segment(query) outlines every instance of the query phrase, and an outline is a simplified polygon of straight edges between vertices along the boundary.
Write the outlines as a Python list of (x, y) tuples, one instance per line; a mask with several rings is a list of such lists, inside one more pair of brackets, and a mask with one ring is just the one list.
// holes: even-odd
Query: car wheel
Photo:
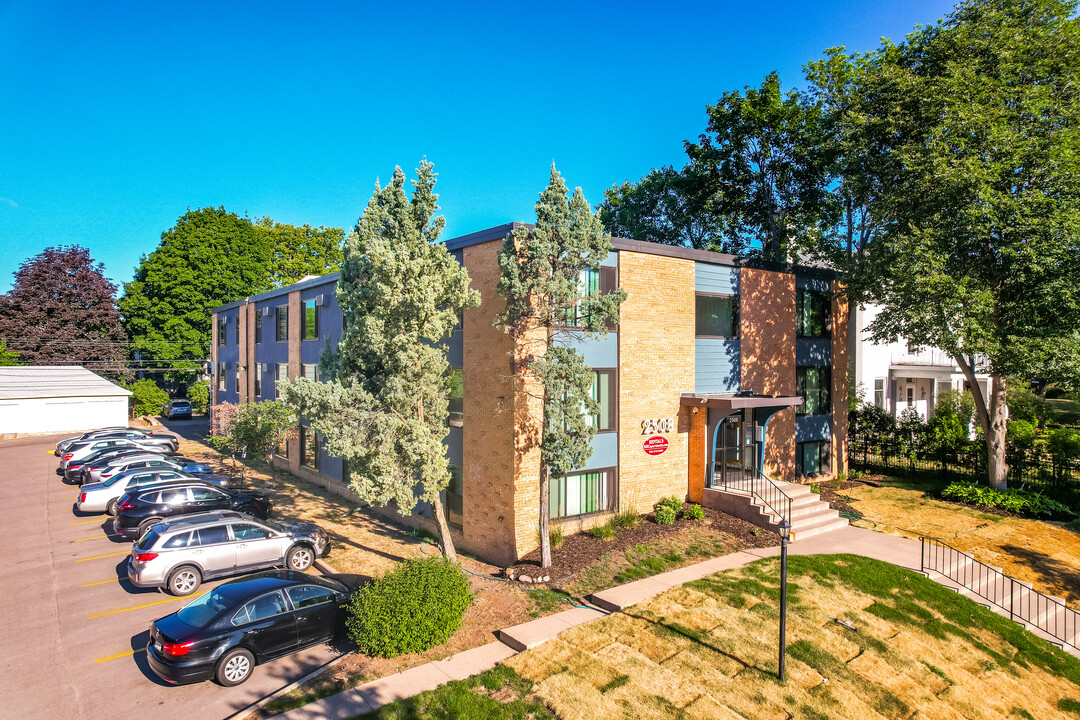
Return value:
[(137, 538), (141, 538), (149, 528), (163, 521), (159, 518), (153, 517), (155, 518), (149, 518), (143, 521), (139, 524)]
[(218, 662), (215, 675), (218, 682), (222, 685), (228, 687), (239, 685), (249, 678), (255, 664), (253, 655), (248, 650), (241, 648), (236, 648), (225, 653)]
[(115, 516), (116, 512), (116, 507), (117, 499), (113, 498), (115, 499), (111, 499), (107, 502), (105, 510), (107, 514), (111, 516)]
[(250, 505), (245, 505), (238, 508), (238, 512), (254, 517), (258, 517), (258, 513), (255, 507)]
[(314, 553), (312, 549), (305, 545), (299, 545), (290, 549), (287, 555), (287, 564), (289, 569), (302, 572), (311, 567), (314, 559)]
[(168, 587), (170, 592), (176, 596), (184, 596), (193, 593), (201, 584), (201, 574), (196, 568), (189, 566), (182, 566), (172, 571), (168, 578)]

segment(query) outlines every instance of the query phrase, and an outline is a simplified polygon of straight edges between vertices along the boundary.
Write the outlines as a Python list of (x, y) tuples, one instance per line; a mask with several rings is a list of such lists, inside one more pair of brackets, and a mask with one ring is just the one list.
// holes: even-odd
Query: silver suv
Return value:
[(127, 565), (128, 579), (139, 588), (164, 587), (177, 596), (192, 594), (207, 579), (262, 569), (283, 566), (296, 571), (306, 571), (316, 558), (329, 554), (329, 544), (327, 532), (314, 524), (293, 520), (262, 521), (236, 511), (215, 511), (191, 515), (154, 525), (134, 543)]

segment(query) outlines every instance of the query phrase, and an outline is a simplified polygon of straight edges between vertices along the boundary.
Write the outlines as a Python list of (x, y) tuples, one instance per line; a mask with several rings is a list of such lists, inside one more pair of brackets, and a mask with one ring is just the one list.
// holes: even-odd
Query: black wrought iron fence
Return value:
[(771, 513), (779, 519), (786, 519), (791, 522), (792, 514), (791, 510), (792, 500), (782, 489), (781, 484), (760, 472), (754, 474), (746, 473), (730, 473), (716, 472), (713, 487), (726, 491), (737, 491), (751, 494), (759, 500), (767, 509)]
[(997, 569), (975, 560), (972, 556), (950, 546), (938, 539), (921, 536), (921, 570), (939, 573), (983, 599), (1007, 611), (1012, 620), (1025, 623), (1041, 630), (1057, 640), (1075, 647), (1080, 640), (1080, 612), (1070, 607), (1061, 599), (1049, 596), (1033, 588), (1028, 584), (1004, 574)]

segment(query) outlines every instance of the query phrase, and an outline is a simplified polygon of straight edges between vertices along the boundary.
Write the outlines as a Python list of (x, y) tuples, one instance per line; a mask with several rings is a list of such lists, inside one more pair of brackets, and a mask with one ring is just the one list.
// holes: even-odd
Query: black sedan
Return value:
[(342, 604), (349, 596), (350, 588), (339, 580), (290, 571), (269, 571), (228, 582), (201, 596), (174, 613), (151, 623), (147, 657), (151, 669), (165, 681), (180, 684), (215, 679), (222, 685), (235, 686), (247, 680), (256, 665), (331, 639), (342, 624)]
[(187, 514), (217, 510), (233, 510), (264, 519), (269, 515), (272, 505), (266, 494), (258, 491), (244, 491), (212, 486), (208, 483), (198, 480), (187, 483), (172, 482), (166, 485), (150, 485), (123, 495), (117, 503), (113, 529), (125, 538), (138, 538), (145, 530), (167, 518)]

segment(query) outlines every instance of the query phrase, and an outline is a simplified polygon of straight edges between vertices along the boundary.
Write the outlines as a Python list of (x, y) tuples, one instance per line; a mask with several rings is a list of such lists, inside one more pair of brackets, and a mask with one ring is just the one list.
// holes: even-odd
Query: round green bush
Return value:
[(655, 514), (656, 520), (658, 524), (667, 525), (675, 523), (677, 512), (668, 505), (661, 504), (656, 507)]
[(693, 504), (684, 514), (687, 519), (700, 520), (705, 518), (705, 513), (700, 504)]
[(406, 559), (396, 569), (356, 591), (346, 605), (346, 626), (350, 637), (364, 654), (386, 657), (422, 652), (445, 642), (460, 628), (464, 614), (472, 601), (469, 580), (458, 565), (442, 558), (425, 557)]

